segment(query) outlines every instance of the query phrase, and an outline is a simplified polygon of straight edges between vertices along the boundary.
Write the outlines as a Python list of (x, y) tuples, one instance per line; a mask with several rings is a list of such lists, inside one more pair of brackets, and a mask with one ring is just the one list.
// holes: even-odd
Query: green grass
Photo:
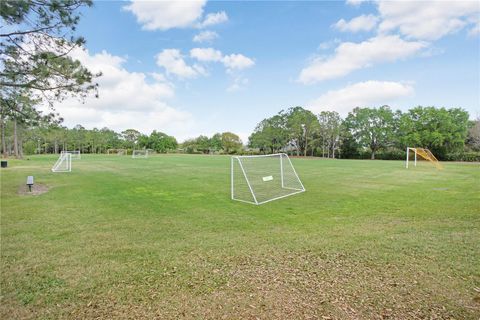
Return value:
[[(74, 161), (72, 173), (50, 173), (56, 156), (31, 157), (27, 160), (9, 160), (9, 167), (1, 170), (1, 291), (0, 318), (67, 318), (252, 319), (297, 319), (301, 318), (370, 319), (390, 317), (395, 319), (438, 318), (478, 319), (480, 315), (480, 165), (464, 163), (444, 163), (444, 170), (439, 171), (425, 163), (407, 170), (397, 161), (364, 161), (293, 159), (293, 163), (308, 192), (258, 206), (231, 201), (229, 191), (229, 157), (217, 156), (163, 155), (134, 160), (129, 157), (82, 155), (82, 159)], [(36, 183), (47, 185), (50, 191), (36, 196), (18, 194), (28, 175), (34, 175)]]

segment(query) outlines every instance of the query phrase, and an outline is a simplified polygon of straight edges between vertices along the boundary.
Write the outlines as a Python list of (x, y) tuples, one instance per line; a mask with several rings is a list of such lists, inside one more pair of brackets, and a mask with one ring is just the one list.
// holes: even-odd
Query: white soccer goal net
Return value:
[(281, 153), (277, 154), (256, 156), (233, 156), (231, 159), (231, 199), (241, 201), (258, 205), (306, 191), (296, 172), (287, 154)]
[(132, 158), (148, 158), (148, 150), (133, 150), (132, 154)]
[(69, 153), (61, 153), (60, 156), (52, 168), (52, 172), (71, 172), (72, 155)]
[(68, 153), (71, 154), (71, 159), (73, 160), (77, 160), (81, 159), (81, 154), (80, 150), (69, 151), (63, 150), (65, 151), (61, 151), (61, 155), (62, 154)]

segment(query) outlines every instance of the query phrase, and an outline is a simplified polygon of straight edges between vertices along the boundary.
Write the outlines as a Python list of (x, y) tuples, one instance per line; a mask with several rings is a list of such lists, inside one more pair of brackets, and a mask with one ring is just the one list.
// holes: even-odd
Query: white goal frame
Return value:
[[(264, 155), (242, 156), (231, 156), (231, 199), (237, 201), (258, 205), (266, 203), (293, 195), (301, 193), (306, 191), (306, 190), (297, 173), (290, 159), (287, 154), (283, 153), (275, 153), (277, 154)], [(292, 192), (284, 195), (276, 196), (270, 199), (262, 201), (258, 201), (254, 188), (249, 180), (248, 175), (242, 163), (242, 159), (255, 158), (263, 158), (265, 157), (279, 157), (280, 167), (280, 172), (281, 188), (284, 189), (292, 190)], [(249, 201), (244, 199), (240, 199), (235, 197), (234, 177), (234, 162), (237, 161), (241, 170), (241, 174), (245, 180), (248, 186), (248, 188), (252, 197), (253, 201)], [(288, 160), (288, 163), (291, 169), (294, 176), (298, 181), (300, 188), (294, 188), (286, 187), (284, 183), (284, 159)], [(274, 178), (271, 176), (263, 177), (263, 181), (268, 181)]]
[(147, 149), (141, 149), (137, 150), (133, 150), (132, 153), (132, 158), (148, 158), (148, 155), (149, 153)]
[(410, 152), (414, 152), (414, 167), (418, 166), (417, 165), (417, 154), (420, 155), (421, 159), (427, 160), (428, 161), (432, 164), (438, 169), (442, 169), (442, 165), (439, 163), (437, 159), (429, 149), (423, 148), (419, 148), (407, 147), (406, 150), (406, 157), (405, 168), (409, 169), (409, 164), (410, 160), (409, 158)]
[(71, 154), (71, 159), (74, 160), (80, 160), (81, 158), (81, 151), (79, 150), (73, 150), (69, 151), (67, 150), (63, 150), (62, 149), (61, 154), (67, 154), (65, 153)]
[[(70, 153), (61, 153), (59, 157), (54, 165), (51, 170), (53, 172), (71, 172), (72, 168), (72, 154)], [(61, 167), (61, 166), (66, 160), (66, 168)]]

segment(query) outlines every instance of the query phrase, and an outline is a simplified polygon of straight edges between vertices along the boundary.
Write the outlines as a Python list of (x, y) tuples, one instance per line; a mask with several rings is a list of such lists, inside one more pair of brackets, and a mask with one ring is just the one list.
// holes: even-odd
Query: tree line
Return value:
[(276, 115), (261, 121), (250, 136), (248, 146), (266, 153), (272, 153), (282, 151), (287, 151), (297, 155), (336, 158), (404, 159), (406, 147), (420, 147), (429, 149), (442, 160), (480, 160), (480, 120), (470, 121), (468, 112), (460, 108), (451, 109), (419, 106), (412, 108), (405, 112), (399, 110), (393, 111), (388, 105), (377, 108), (354, 108), (343, 120), (336, 111), (323, 111), (317, 114), (298, 106), (280, 112)]
[(3, 156), (13, 155), (20, 158), (25, 154), (58, 153), (63, 150), (79, 150), (83, 153), (107, 153), (108, 149), (150, 149), (159, 153), (174, 152), (212, 154), (266, 154), (284, 152), (298, 156), (357, 159), (361, 158), (380, 159), (404, 159), (406, 146), (428, 148), (441, 160), (480, 161), (480, 119), (470, 121), (468, 112), (458, 108), (450, 109), (418, 106), (405, 112), (393, 111), (387, 106), (376, 108), (355, 108), (343, 119), (336, 111), (323, 111), (316, 115), (307, 109), (298, 106), (281, 111), (277, 114), (259, 122), (245, 144), (241, 140), (239, 136), (231, 132), (217, 133), (210, 137), (202, 135), (178, 143), (176, 138), (160, 131), (154, 131), (148, 136), (134, 129), (129, 129), (118, 133), (108, 128), (90, 130), (78, 125), (71, 129), (62, 126), (61, 121), (53, 115), (38, 116), (32, 121), (19, 121), (15, 117), (4, 116), (1, 122), (2, 152)]
[[(60, 1), (38, 0), (2, 0), (0, 4), (0, 16), (6, 27), (0, 30), (0, 131), (3, 156), (14, 155), (21, 158), (24, 153), (57, 153), (62, 150), (80, 150), (85, 153), (102, 153), (109, 149), (122, 148), (126, 149), (143, 148), (153, 149), (159, 152), (222, 153), (230, 154), (287, 152), (299, 156), (317, 156), (333, 158), (367, 158), (394, 159), (403, 158), (406, 146), (428, 148), (442, 160), (480, 160), (480, 120), (470, 121), (467, 112), (459, 108), (450, 109), (418, 106), (405, 112), (393, 111), (388, 105), (377, 108), (355, 108), (343, 120), (336, 111), (325, 111), (315, 114), (300, 106), (290, 108), (260, 122), (244, 146), (238, 135), (230, 132), (218, 133), (210, 137), (200, 136), (179, 144), (173, 136), (157, 131), (145, 136), (133, 128), (118, 133), (108, 128), (87, 130), (79, 124), (70, 130), (61, 125), (63, 121), (53, 108), (54, 103), (69, 97), (82, 99), (91, 94), (98, 96), (96, 79), (101, 73), (94, 74), (69, 55), (73, 49), (84, 47), (85, 39), (75, 34), (82, 9), (93, 5), (92, 0), (64, 0)], [(50, 106), (45, 114), (38, 110), (39, 105)]]

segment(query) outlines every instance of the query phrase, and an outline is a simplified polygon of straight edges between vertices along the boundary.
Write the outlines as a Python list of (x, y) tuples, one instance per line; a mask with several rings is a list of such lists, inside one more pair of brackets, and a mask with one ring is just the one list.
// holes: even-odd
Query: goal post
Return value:
[(61, 153), (60, 156), (52, 168), (52, 172), (71, 172), (72, 166), (71, 167), (72, 159), (72, 154), (68, 153)]
[(144, 149), (139, 149), (141, 150), (133, 150), (132, 154), (132, 158), (148, 158), (148, 154), (149, 154), (148, 150)]
[[(407, 147), (406, 152), (406, 162), (405, 167), (409, 169), (409, 165), (411, 154), (413, 154), (414, 165), (416, 168), (417, 164), (417, 160), (421, 160), (422, 159), (428, 161), (434, 165), (437, 169), (442, 169), (443, 167), (442, 166), (437, 159), (429, 149), (423, 148), (417, 148)], [(419, 156), (420, 158), (417, 157)]]
[(74, 150), (70, 151), (66, 150), (63, 150), (62, 149), (61, 154), (65, 154), (66, 153), (71, 154), (71, 159), (74, 160), (80, 160), (81, 158), (81, 154), (80, 150)]
[(127, 149), (108, 149), (107, 151), (107, 155), (112, 155), (112, 154), (120, 156), (125, 155), (127, 155)]
[(305, 189), (287, 154), (283, 153), (277, 154), (253, 156), (233, 156), (231, 159), (231, 199), (234, 200), (258, 205), (299, 193), (304, 192)]

